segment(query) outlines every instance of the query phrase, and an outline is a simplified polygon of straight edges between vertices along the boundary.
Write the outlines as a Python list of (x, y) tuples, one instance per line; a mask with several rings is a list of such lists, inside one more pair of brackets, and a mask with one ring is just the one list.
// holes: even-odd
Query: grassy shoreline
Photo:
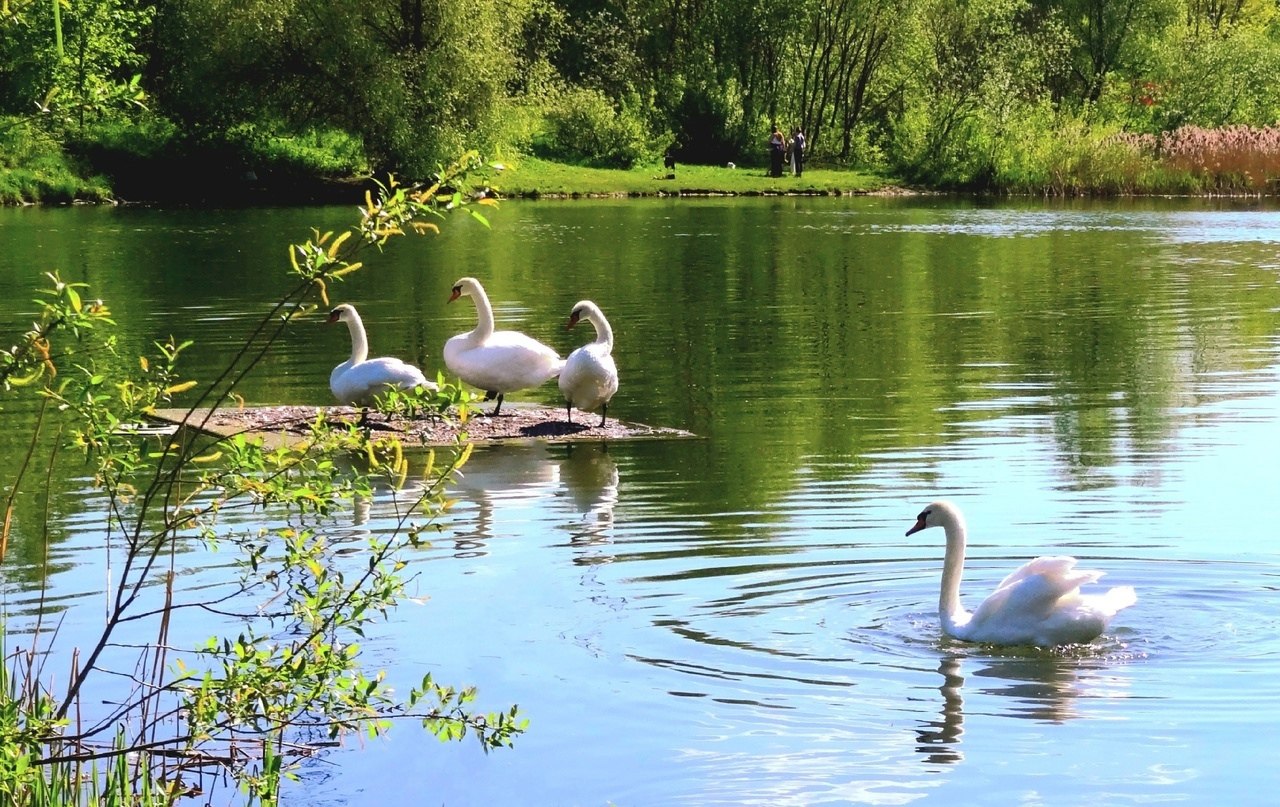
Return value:
[(823, 168), (807, 169), (799, 178), (786, 173), (780, 178), (769, 177), (764, 167), (738, 167), (677, 164), (673, 171), (658, 163), (627, 169), (606, 169), (575, 166), (526, 157), (509, 162), (497, 161), (508, 167), (495, 177), (494, 186), (502, 195), (515, 198), (589, 198), (593, 197), (755, 195), (849, 195), (900, 191), (901, 184), (890, 178), (860, 170)]
[[(181, 149), (162, 139), (148, 147), (120, 147), (94, 141), (78, 144), (75, 150), (62, 151), (49, 142), (0, 164), (0, 204), (138, 204), (192, 206), (265, 206), (285, 204), (339, 204), (360, 199), (375, 183), (354, 164), (338, 171), (297, 154), (277, 154), (243, 149), (218, 151)], [(496, 160), (507, 168), (474, 178), (477, 189), (488, 184), (505, 198), (560, 198), (773, 195), (848, 195), (901, 191), (900, 182), (872, 171), (824, 167), (807, 169), (802, 176), (769, 177), (763, 166), (740, 167), (678, 164), (673, 171), (656, 162), (627, 169), (596, 168), (555, 162), (523, 155)], [(397, 176), (402, 181), (413, 181), (415, 177)]]
[[(36, 174), (0, 167), (0, 204), (138, 204), (201, 207), (248, 207), (309, 204), (347, 204), (376, 186), (369, 176), (332, 175), (317, 166), (266, 160), (255, 170), (230, 170), (224, 165), (192, 159), (155, 159), (136, 158), (64, 163), (53, 171), (48, 163)], [(897, 178), (870, 170), (821, 166), (806, 169), (802, 176), (769, 177), (764, 166), (741, 167), (679, 164), (671, 171), (657, 162), (626, 169), (593, 168), (522, 156), (494, 161), (504, 169), (473, 177), (475, 190), (489, 186), (501, 197), (513, 199), (563, 199), (649, 197), (890, 195), (944, 192), (939, 188), (909, 186)], [(981, 190), (951, 189), (960, 193), (1014, 197), (1131, 197), (1278, 198), (1280, 191), (1269, 165), (1209, 174), (1192, 164), (1171, 170), (1132, 158), (1110, 176), (1043, 186)], [(172, 184), (165, 178), (181, 175), (193, 181)], [(1245, 180), (1251, 175), (1269, 177), (1262, 182)], [(251, 158), (241, 161), (241, 166), (260, 162)]]

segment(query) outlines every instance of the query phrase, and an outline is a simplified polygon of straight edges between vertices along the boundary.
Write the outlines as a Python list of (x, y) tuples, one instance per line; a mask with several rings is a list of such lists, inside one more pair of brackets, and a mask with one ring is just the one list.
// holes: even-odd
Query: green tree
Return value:
[(949, 183), (962, 183), (971, 180), (991, 149), (989, 143), (982, 143), (981, 117), (993, 81), (998, 88), (1009, 71), (1008, 57), (1021, 30), (1019, 24), (1020, 14), (1027, 9), (1025, 0), (983, 0), (960, 4), (944, 0), (923, 0), (914, 21), (914, 28), (900, 65), (901, 99), (898, 113), (891, 122), (892, 152), (901, 170)]
[(39, 107), (53, 123), (72, 123), (82, 128), (88, 120), (139, 107), (144, 97), (137, 79), (145, 59), (141, 49), (152, 18), (153, 6), (140, 0), (94, 0), (38, 2), (23, 0), (0, 7), (0, 84), (0, 111), (16, 114), (29, 114)]
[(833, 143), (825, 149), (846, 161), (853, 155), (855, 132), (863, 120), (875, 82), (888, 60), (895, 37), (901, 36), (904, 21), (914, 4), (911, 0), (839, 0), (835, 2), (813, 2), (806, 5), (807, 27), (805, 39), (800, 43), (802, 69), (798, 78), (799, 121), (807, 133), (810, 147), (815, 152), (822, 152), (825, 138)]
[(458, 152), (465, 140), (485, 140), (496, 128), (513, 76), (529, 3), (492, 0), (374, 0), (248, 0), (192, 0), (162, 7), (156, 26), (156, 48), (148, 76), (165, 109), (195, 132), (223, 132), (234, 127), (257, 132), (298, 132), (330, 125), (359, 136), (375, 166), (422, 177)]
[(1280, 7), (1272, 3), (1218, 2), (1210, 0), (1188, 0), (1182, 23), (1169, 26), (1149, 72), (1139, 81), (1134, 81), (1128, 108), (1134, 112), (1134, 128), (1168, 132), (1184, 125), (1218, 127), (1239, 123), (1265, 127), (1280, 119), (1280, 88), (1273, 79), (1280, 71)]
[(1155, 42), (1175, 17), (1177, 0), (1064, 0), (1046, 5), (1060, 7), (1062, 19), (1076, 41), (1069, 86), (1059, 88), (1062, 97), (1095, 104), (1103, 95), (1109, 77), (1116, 73), (1123, 82), (1140, 76), (1150, 64)]

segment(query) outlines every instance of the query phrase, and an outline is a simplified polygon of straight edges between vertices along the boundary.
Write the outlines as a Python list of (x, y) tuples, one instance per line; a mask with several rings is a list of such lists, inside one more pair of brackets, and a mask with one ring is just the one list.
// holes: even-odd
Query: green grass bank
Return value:
[[(1010, 156), (985, 182), (954, 183), (912, 172), (912, 183), (881, 169), (836, 167), (819, 162), (806, 168), (802, 176), (770, 177), (763, 166), (676, 164), (672, 170), (657, 160), (626, 169), (596, 168), (523, 155), (498, 159), (505, 167), (486, 179), (506, 198), (562, 198), (736, 195), (839, 195), (895, 192), (907, 185), (920, 189), (1031, 197), (1182, 195), (1275, 197), (1280, 194), (1280, 127), (1183, 128), (1160, 136), (1115, 134), (1063, 140), (1043, 153)], [(168, 130), (106, 128), (67, 142), (33, 132), (15, 138), (23, 129), (12, 127), (0, 138), (16, 148), (0, 149), (0, 204), (133, 203), (203, 206), (248, 206), (344, 203), (363, 197), (371, 170), (357, 144), (333, 134), (304, 138), (180, 139)], [(402, 181), (421, 181), (424, 177), (397, 176)]]
[(564, 198), (630, 196), (723, 195), (837, 195), (881, 192), (898, 186), (894, 179), (869, 172), (848, 169), (819, 168), (807, 169), (798, 177), (786, 173), (780, 178), (769, 177), (765, 168), (757, 166), (718, 166), (678, 164), (669, 170), (660, 163), (643, 165), (628, 169), (606, 169), (568, 165), (530, 157), (522, 157), (502, 164), (509, 166), (495, 177), (495, 186), (504, 196), (527, 198)]

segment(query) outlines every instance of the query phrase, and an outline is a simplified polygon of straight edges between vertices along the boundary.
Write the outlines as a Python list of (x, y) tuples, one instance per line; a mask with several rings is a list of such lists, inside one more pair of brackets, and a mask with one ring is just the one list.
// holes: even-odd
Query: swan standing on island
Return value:
[(606, 423), (607, 405), (618, 389), (619, 381), (616, 365), (612, 357), (613, 337), (612, 329), (602, 311), (592, 301), (579, 301), (573, 308), (566, 329), (572, 329), (582, 318), (590, 321), (595, 328), (596, 340), (579, 347), (570, 354), (559, 377), (559, 387), (565, 398), (568, 420), (572, 422), (572, 410), (575, 406), (582, 411), (590, 411), (600, 406), (602, 412), (601, 427)]
[(1115, 587), (1101, 594), (1087, 595), (1080, 593), (1079, 586), (1097, 581), (1104, 572), (1075, 570), (1076, 558), (1062, 556), (1040, 557), (1030, 561), (1006, 577), (972, 614), (964, 610), (960, 603), (959, 591), (966, 548), (966, 528), (960, 510), (950, 502), (938, 500), (924, 509), (906, 535), (938, 525), (945, 530), (946, 546), (939, 604), (939, 616), (943, 632), (956, 639), (991, 644), (1052, 646), (1091, 641), (1102, 633), (1116, 613), (1136, 602), (1135, 591), (1129, 586)]
[(472, 277), (464, 277), (455, 282), (448, 303), (464, 296), (471, 296), (476, 307), (478, 323), (474, 330), (449, 338), (444, 347), (444, 361), (449, 370), (467, 384), (486, 391), (486, 400), (496, 398), (497, 402), (491, 416), (498, 415), (505, 393), (538, 386), (561, 373), (564, 363), (555, 350), (522, 333), (511, 331), (495, 331), (493, 312), (490, 302), (480, 282)]
[(419, 386), (434, 391), (438, 385), (427, 380), (418, 368), (396, 358), (376, 358), (369, 361), (367, 337), (361, 318), (351, 304), (341, 304), (330, 311), (327, 323), (346, 322), (353, 346), (350, 359), (336, 366), (330, 375), (330, 389), (337, 400), (343, 404), (362, 407), (370, 404), (375, 395), (390, 388), (412, 389)]

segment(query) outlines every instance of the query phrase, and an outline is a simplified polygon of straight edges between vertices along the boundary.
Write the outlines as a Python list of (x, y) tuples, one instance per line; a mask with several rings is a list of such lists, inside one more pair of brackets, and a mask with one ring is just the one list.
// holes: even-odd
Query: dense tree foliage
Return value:
[(190, 142), (339, 137), (362, 156), (366, 167), (422, 175), (467, 144), (604, 166), (629, 166), (673, 149), (679, 160), (710, 163), (763, 161), (765, 139), (773, 124), (806, 129), (811, 159), (883, 167), (934, 182), (979, 185), (1072, 159), (1061, 150), (1116, 133), (1153, 134), (1183, 126), (1273, 125), (1280, 116), (1280, 5), (1274, 0), (794, 0), (782, 4), (751, 0), (247, 0), (5, 0), (0, 9), (0, 113), (60, 133), (126, 114), (145, 102), (148, 115), (164, 117)]

